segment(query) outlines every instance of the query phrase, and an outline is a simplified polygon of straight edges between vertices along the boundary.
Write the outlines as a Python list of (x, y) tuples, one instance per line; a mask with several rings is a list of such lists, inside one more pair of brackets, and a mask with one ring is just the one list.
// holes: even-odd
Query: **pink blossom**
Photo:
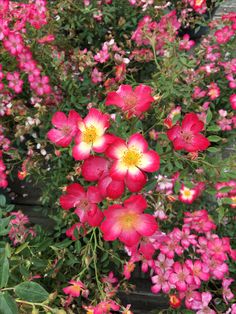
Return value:
[(188, 285), (193, 283), (193, 277), (189, 269), (186, 265), (187, 264), (182, 264), (178, 262), (175, 262), (173, 265), (170, 276), (169, 277), (169, 282), (174, 285), (175, 285), (177, 290), (180, 291), (186, 291), (188, 286)]
[(228, 301), (232, 300), (234, 298), (234, 294), (232, 292), (229, 287), (234, 280), (231, 278), (223, 278), (222, 284), (223, 290), (223, 297), (226, 304), (228, 304)]
[(140, 195), (134, 195), (124, 201), (124, 207), (120, 204), (116, 204), (108, 207), (108, 209), (104, 211), (105, 219), (101, 225), (101, 231), (103, 232), (103, 236), (106, 241), (113, 241), (118, 238), (123, 243), (128, 246), (132, 246), (138, 243), (142, 236), (150, 236), (154, 234), (158, 228), (157, 223), (155, 219), (152, 215), (143, 213), (147, 206), (146, 200)]
[(159, 269), (156, 269), (155, 271), (157, 275), (151, 277), (151, 278), (153, 285), (150, 290), (154, 293), (158, 293), (162, 290), (166, 294), (170, 292), (170, 291), (173, 287), (169, 281), (169, 277), (171, 273), (171, 270), (163, 271)]
[(23, 80), (20, 79), (20, 73), (18, 72), (14, 72), (12, 73), (7, 73), (6, 77), (9, 82), (8, 87), (9, 85), (9, 88), (13, 89), (16, 93), (20, 93), (22, 92)]
[(179, 49), (182, 50), (187, 50), (187, 51), (191, 49), (195, 44), (196, 43), (192, 40), (190, 40), (190, 36), (189, 34), (185, 34), (179, 44)]
[(63, 209), (68, 210), (72, 208), (76, 208), (75, 212), (79, 217), (82, 223), (88, 222), (87, 223), (92, 226), (98, 226), (103, 218), (103, 214), (99, 209), (97, 205), (102, 199), (102, 198), (97, 187), (89, 186), (86, 192), (81, 185), (77, 183), (73, 183), (68, 186), (66, 190), (66, 194), (60, 197), (60, 203)]
[(76, 134), (78, 130), (77, 126), (78, 122), (82, 120), (80, 116), (76, 111), (72, 110), (71, 109), (68, 115), (68, 119), (66, 116), (63, 112), (57, 112), (53, 115), (52, 119), (52, 123), (56, 128), (51, 129), (47, 134), (48, 139), (52, 142), (59, 146), (64, 147), (68, 147), (71, 142), (73, 138)]
[(12, 55), (16, 56), (22, 52), (24, 47), (24, 45), (22, 37), (20, 34), (16, 34), (12, 32), (10, 33), (9, 33), (7, 37), (3, 40), (3, 44), (6, 50), (7, 49)]

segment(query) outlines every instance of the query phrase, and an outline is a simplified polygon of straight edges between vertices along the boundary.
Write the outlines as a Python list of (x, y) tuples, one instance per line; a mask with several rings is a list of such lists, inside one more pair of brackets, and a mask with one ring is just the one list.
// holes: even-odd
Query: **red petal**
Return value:
[(82, 172), (82, 175), (86, 181), (95, 181), (100, 179), (104, 174), (108, 173), (109, 161), (106, 159), (102, 157), (96, 156), (90, 156), (89, 158), (85, 160), (81, 168)]
[(67, 120), (68, 122), (67, 115), (66, 117), (65, 113), (61, 112), (57, 112), (53, 115), (52, 120), (52, 124), (56, 127), (60, 129), (64, 126), (67, 125)]
[(144, 138), (140, 133), (136, 133), (134, 134), (129, 138), (128, 145), (129, 149), (132, 145), (133, 146), (139, 150), (141, 151), (139, 152), (146, 152), (148, 149), (148, 144), (146, 140)]
[(138, 232), (143, 236), (150, 236), (154, 234), (157, 230), (158, 229), (158, 225), (154, 217), (149, 214), (141, 214), (140, 217), (139, 221), (135, 227)]
[(134, 210), (135, 212), (142, 213), (147, 207), (147, 203), (145, 198), (141, 195), (132, 195), (132, 196), (128, 198), (128, 199), (124, 201), (124, 207)]

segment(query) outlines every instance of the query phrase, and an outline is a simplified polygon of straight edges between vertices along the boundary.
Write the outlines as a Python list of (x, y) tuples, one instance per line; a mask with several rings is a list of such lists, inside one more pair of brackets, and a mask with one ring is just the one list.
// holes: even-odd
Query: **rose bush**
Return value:
[[(41, 0), (22, 2), (0, 0), (0, 34), (1, 46), (0, 83), (0, 148), (0, 186), (11, 195), (7, 182), (17, 173), (18, 179), (33, 185), (32, 180), (40, 187), (44, 219), (50, 217), (55, 224), (52, 230), (31, 224), (29, 218), (21, 211), (14, 209), (1, 195), (0, 252), (0, 313), (72, 313), (103, 314), (115, 312), (132, 314), (132, 305), (122, 304), (117, 295), (120, 291), (130, 292), (133, 288), (129, 281), (136, 266), (145, 273), (150, 283), (150, 289), (154, 294), (162, 293), (168, 296), (170, 309), (188, 313), (236, 313), (234, 290), (236, 250), (235, 236), (236, 178), (235, 142), (236, 117), (235, 113), (236, 81), (236, 12), (224, 14), (220, 20), (208, 20), (213, 10), (221, 1), (163, 1), (131, 0), (73, 1), (57, 0), (48, 2)], [(192, 34), (203, 24), (208, 28), (208, 33), (197, 40)]]

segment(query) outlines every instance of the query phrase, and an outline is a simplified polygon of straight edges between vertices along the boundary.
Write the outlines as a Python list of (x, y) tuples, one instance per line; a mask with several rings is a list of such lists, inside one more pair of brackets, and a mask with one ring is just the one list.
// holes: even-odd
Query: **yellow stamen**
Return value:
[(124, 154), (122, 158), (122, 162), (128, 167), (133, 166), (139, 166), (142, 159), (142, 153), (141, 153), (135, 148), (129, 148)]
[(126, 213), (124, 214), (120, 217), (120, 221), (122, 228), (127, 229), (125, 230), (129, 229), (133, 229), (133, 227), (137, 221), (137, 214), (133, 213)]
[(84, 132), (83, 133), (82, 139), (83, 141), (84, 142), (88, 144), (92, 144), (97, 138), (98, 137), (96, 127), (95, 127), (92, 125), (88, 127), (87, 126)]

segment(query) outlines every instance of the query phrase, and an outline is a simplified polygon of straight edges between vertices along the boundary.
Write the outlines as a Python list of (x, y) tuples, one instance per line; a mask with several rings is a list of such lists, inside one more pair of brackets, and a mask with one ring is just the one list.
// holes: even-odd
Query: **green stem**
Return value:
[(30, 305), (33, 307), (34, 306), (39, 306), (44, 308), (50, 311), (54, 312), (54, 309), (42, 303), (35, 303), (27, 301), (26, 301), (19, 299), (14, 300), (18, 303), (20, 303)]

